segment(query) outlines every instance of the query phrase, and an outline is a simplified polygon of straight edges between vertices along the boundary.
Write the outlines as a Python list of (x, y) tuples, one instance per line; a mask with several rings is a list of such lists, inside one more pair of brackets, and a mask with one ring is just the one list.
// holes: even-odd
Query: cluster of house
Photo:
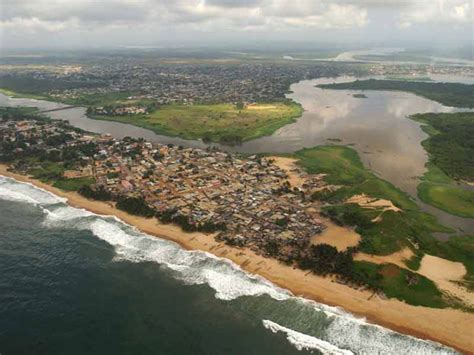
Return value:
[[(43, 122), (38, 122), (34, 120), (22, 120), (18, 121), (2, 120), (0, 123), (0, 143), (2, 143), (0, 150), (0, 158), (7, 153), (11, 153), (20, 155), (28, 151), (33, 151), (37, 152), (50, 153), (54, 151), (58, 151), (58, 148), (47, 144), (48, 137), (67, 136), (70, 142), (75, 142), (78, 140), (83, 139), (83, 135), (77, 131), (71, 130), (69, 125), (65, 124), (64, 121), (56, 121), (47, 123)], [(12, 151), (6, 151), (6, 147), (11, 147)]]
[(91, 109), (91, 113), (100, 115), (121, 116), (130, 115), (147, 114), (149, 113), (147, 108), (142, 106), (134, 105), (128, 106), (120, 106), (116, 107), (108, 106), (102, 107), (104, 106), (96, 107)]
[[(255, 251), (264, 253), (270, 240), (277, 243), (283, 259), (289, 257), (294, 247), (307, 245), (312, 237), (321, 232), (324, 228), (316, 213), (311, 211), (311, 203), (306, 197), (315, 189), (321, 187), (322, 180), (308, 178), (301, 188), (290, 187), (286, 172), (274, 164), (271, 159), (255, 156), (248, 158), (213, 150), (205, 150), (169, 145), (154, 144), (141, 140), (130, 139), (120, 140), (107, 135), (101, 136), (90, 136), (72, 131), (69, 139), (54, 149), (93, 143), (96, 148), (91, 157), (82, 156), (72, 168), (64, 173), (69, 178), (89, 175), (95, 179), (96, 187), (101, 186), (115, 196), (129, 196), (142, 197), (158, 214), (166, 212), (186, 217), (191, 225), (202, 225), (209, 222), (227, 227), (215, 237), (232, 245), (252, 247)], [(66, 133), (55, 122), (35, 127), (34, 121), (5, 123), (8, 132), (0, 131), (3, 138), (10, 137), (13, 141), (23, 127), (28, 127), (28, 131), (40, 132), (43, 142), (48, 132), (54, 135)]]
[[(48, 94), (60, 101), (65, 101), (89, 96), (120, 92), (128, 92), (138, 95), (142, 98), (151, 99), (157, 104), (184, 103), (221, 103), (248, 102), (252, 103), (284, 99), (287, 92), (289, 83), (304, 79), (325, 76), (335, 76), (339, 71), (335, 68), (326, 66), (277, 64), (273, 63), (223, 63), (215, 64), (203, 63), (161, 63), (158, 59), (154, 62), (141, 62), (139, 58), (125, 58), (119, 57), (104, 61), (102, 57), (95, 62), (94, 58), (90, 58), (87, 64), (82, 65), (79, 72), (69, 71), (62, 73), (40, 69), (31, 70), (27, 75), (9, 71), (8, 75), (19, 75), (40, 80), (60, 82), (65, 83), (61, 87), (50, 90)], [(0, 78), (2, 74), (2, 68), (0, 68)]]
[(309, 212), (311, 204), (305, 197), (315, 189), (321, 187), (322, 181), (310, 178), (303, 189), (294, 189), (289, 186), (286, 173), (266, 158), (253, 157), (247, 160), (235, 155), (221, 152), (167, 145), (157, 145), (146, 142), (124, 142), (110, 138), (112, 144), (104, 145), (94, 159), (95, 180), (116, 195), (131, 194), (139, 194), (159, 213), (173, 210), (173, 214), (187, 217), (191, 225), (201, 225), (207, 222), (226, 226), (226, 230), (218, 233), (217, 238), (234, 245), (253, 247), (257, 251), (265, 247), (269, 240), (277, 241), (279, 245), (306, 245), (313, 236), (322, 231), (324, 227), (316, 214)]

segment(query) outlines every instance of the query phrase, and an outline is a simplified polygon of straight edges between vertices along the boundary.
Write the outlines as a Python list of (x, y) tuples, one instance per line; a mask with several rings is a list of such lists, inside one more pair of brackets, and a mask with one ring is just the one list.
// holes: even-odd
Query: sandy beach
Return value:
[(19, 181), (28, 182), (62, 197), (67, 198), (70, 205), (79, 208), (83, 208), (100, 215), (112, 215), (148, 234), (161, 238), (174, 241), (187, 249), (206, 251), (220, 257), (228, 258), (249, 272), (259, 274), (279, 286), (290, 290), (296, 295), (334, 306), (338, 306), (356, 315), (366, 318), (372, 322), (403, 333), (426, 339), (437, 341), (469, 354), (473, 354), (474, 344), (474, 334), (471, 330), (474, 324), (474, 314), (452, 309), (439, 309), (412, 306), (393, 299), (387, 300), (373, 295), (368, 291), (360, 291), (338, 283), (330, 278), (323, 278), (295, 268), (284, 265), (274, 260), (257, 255), (250, 250), (233, 248), (215, 241), (213, 236), (200, 233), (185, 233), (179, 227), (172, 225), (163, 225), (155, 219), (148, 219), (130, 215), (115, 208), (109, 203), (89, 200), (74, 192), (65, 192), (41, 182), (19, 174), (8, 172), (6, 165), (0, 165), (0, 175), (11, 177)]

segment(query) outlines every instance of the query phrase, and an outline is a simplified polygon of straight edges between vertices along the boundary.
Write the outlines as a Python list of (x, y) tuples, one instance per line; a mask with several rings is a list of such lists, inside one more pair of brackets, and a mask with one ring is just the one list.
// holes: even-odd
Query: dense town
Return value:
[[(136, 98), (151, 99), (157, 104), (182, 103), (186, 104), (199, 103), (232, 103), (241, 101), (251, 103), (284, 99), (290, 84), (299, 80), (327, 76), (335, 76), (339, 74), (338, 68), (332, 65), (298, 65), (250, 62), (213, 65), (186, 63), (169, 63), (163, 64), (159, 61), (143, 62), (139, 60), (123, 61), (110, 61), (78, 66), (74, 71), (68, 66), (51, 66), (49, 71), (43, 67), (27, 70), (17, 71), (13, 68), (0, 70), (0, 77), (4, 86), (21, 91), (23, 82), (28, 82), (28, 90), (33, 90), (35, 80), (42, 89), (42, 94), (46, 94), (59, 101), (74, 101), (89, 95), (101, 95), (113, 93), (128, 93)], [(355, 74), (354, 70), (348, 70), (348, 74)]]
[(127, 138), (120, 140), (107, 135), (99, 136), (89, 135), (72, 128), (65, 121), (33, 120), (5, 120), (0, 125), (0, 136), (2, 140), (1, 157), (2, 161), (13, 161), (16, 170), (25, 174), (41, 168), (41, 160), (55, 161), (63, 167), (60, 173), (49, 177), (56, 181), (92, 178), (94, 183), (81, 189), (87, 197), (125, 202), (128, 206), (143, 203), (136, 212), (146, 216), (158, 216), (162, 221), (175, 222), (188, 231), (198, 230), (216, 233), (216, 239), (232, 245), (252, 248), (255, 252), (275, 256), (284, 261), (292, 261), (297, 251), (308, 246), (312, 237), (325, 229), (316, 212), (310, 209), (311, 203), (306, 197), (323, 184), (321, 176), (312, 176), (307, 178), (301, 188), (291, 187), (287, 180), (287, 174), (268, 158), (252, 156), (246, 158), (213, 150), (202, 150), (170, 145), (153, 144), (140, 139)]
[(266, 102), (284, 99), (290, 85), (301, 80), (344, 75), (388, 75), (467, 74), (472, 75), (472, 67), (438, 66), (419, 64), (405, 64), (393, 65), (381, 63), (367, 65), (327, 62), (314, 63), (301, 61), (254, 61), (233, 60), (217, 62), (210, 59), (204, 60), (191, 60), (187, 58), (177, 58), (173, 59), (156, 57), (124, 56), (119, 54), (103, 60), (102, 56), (97, 59), (93, 56), (84, 63), (69, 62), (63, 58), (60, 65), (55, 62), (28, 66), (4, 65), (0, 66), (0, 78), (2, 85), (14, 91), (36, 93), (49, 96), (54, 100), (91, 106), (99, 106), (96, 113), (118, 115), (142, 113), (143, 107), (133, 107), (130, 112), (113, 111), (100, 105), (90, 105), (95, 98), (105, 95), (124, 94), (126, 98), (151, 100), (156, 105), (175, 103), (185, 104), (206, 103)]

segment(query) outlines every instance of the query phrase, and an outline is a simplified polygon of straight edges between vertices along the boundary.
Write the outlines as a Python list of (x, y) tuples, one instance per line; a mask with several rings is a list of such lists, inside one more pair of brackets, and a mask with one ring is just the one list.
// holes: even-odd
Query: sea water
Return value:
[(31, 185), (0, 176), (0, 351), (1, 355), (18, 354), (292, 354), (435, 354), (450, 354), (456, 352), (440, 344), (400, 334), (367, 322), (342, 310), (300, 298), (260, 277), (246, 273), (230, 261), (200, 251), (186, 251), (175, 243), (147, 235), (113, 217), (101, 216), (66, 205), (66, 200)]

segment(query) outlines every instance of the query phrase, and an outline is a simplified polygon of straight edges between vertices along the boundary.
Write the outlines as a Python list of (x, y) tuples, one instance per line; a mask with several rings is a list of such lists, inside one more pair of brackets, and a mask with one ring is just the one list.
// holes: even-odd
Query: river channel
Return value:
[[(364, 165), (370, 169), (380, 177), (392, 183), (416, 199), (416, 190), (419, 180), (426, 170), (427, 155), (420, 143), (428, 136), (421, 130), (420, 124), (407, 118), (411, 114), (429, 112), (455, 112), (460, 110), (405, 92), (365, 91), (366, 98), (357, 98), (352, 95), (358, 91), (320, 89), (315, 85), (327, 83), (353, 81), (355, 77), (339, 77), (300, 81), (292, 85), (288, 97), (301, 104), (305, 110), (302, 116), (294, 123), (282, 127), (272, 135), (246, 142), (237, 147), (221, 146), (217, 145), (220, 149), (245, 153), (261, 153), (265, 152), (284, 153), (293, 152), (302, 148), (328, 144), (350, 145), (359, 153)], [(77, 107), (48, 113), (51, 118), (68, 120), (74, 126), (96, 133), (108, 133), (118, 138), (126, 136), (141, 137), (153, 142), (178, 144), (188, 147), (204, 148), (208, 146), (202, 142), (158, 135), (149, 130), (117, 122), (92, 120), (85, 115), (85, 108)], [(437, 216), (441, 223), (465, 232), (474, 231), (474, 219), (456, 217), (418, 201), (422, 209)], [(0, 106), (35, 106), (42, 110), (48, 110), (63, 107), (62, 104), (38, 100), (11, 98), (0, 93)], [(442, 81), (450, 81), (448, 77), (434, 79)], [(466, 78), (464, 82), (471, 83), (471, 78)]]

